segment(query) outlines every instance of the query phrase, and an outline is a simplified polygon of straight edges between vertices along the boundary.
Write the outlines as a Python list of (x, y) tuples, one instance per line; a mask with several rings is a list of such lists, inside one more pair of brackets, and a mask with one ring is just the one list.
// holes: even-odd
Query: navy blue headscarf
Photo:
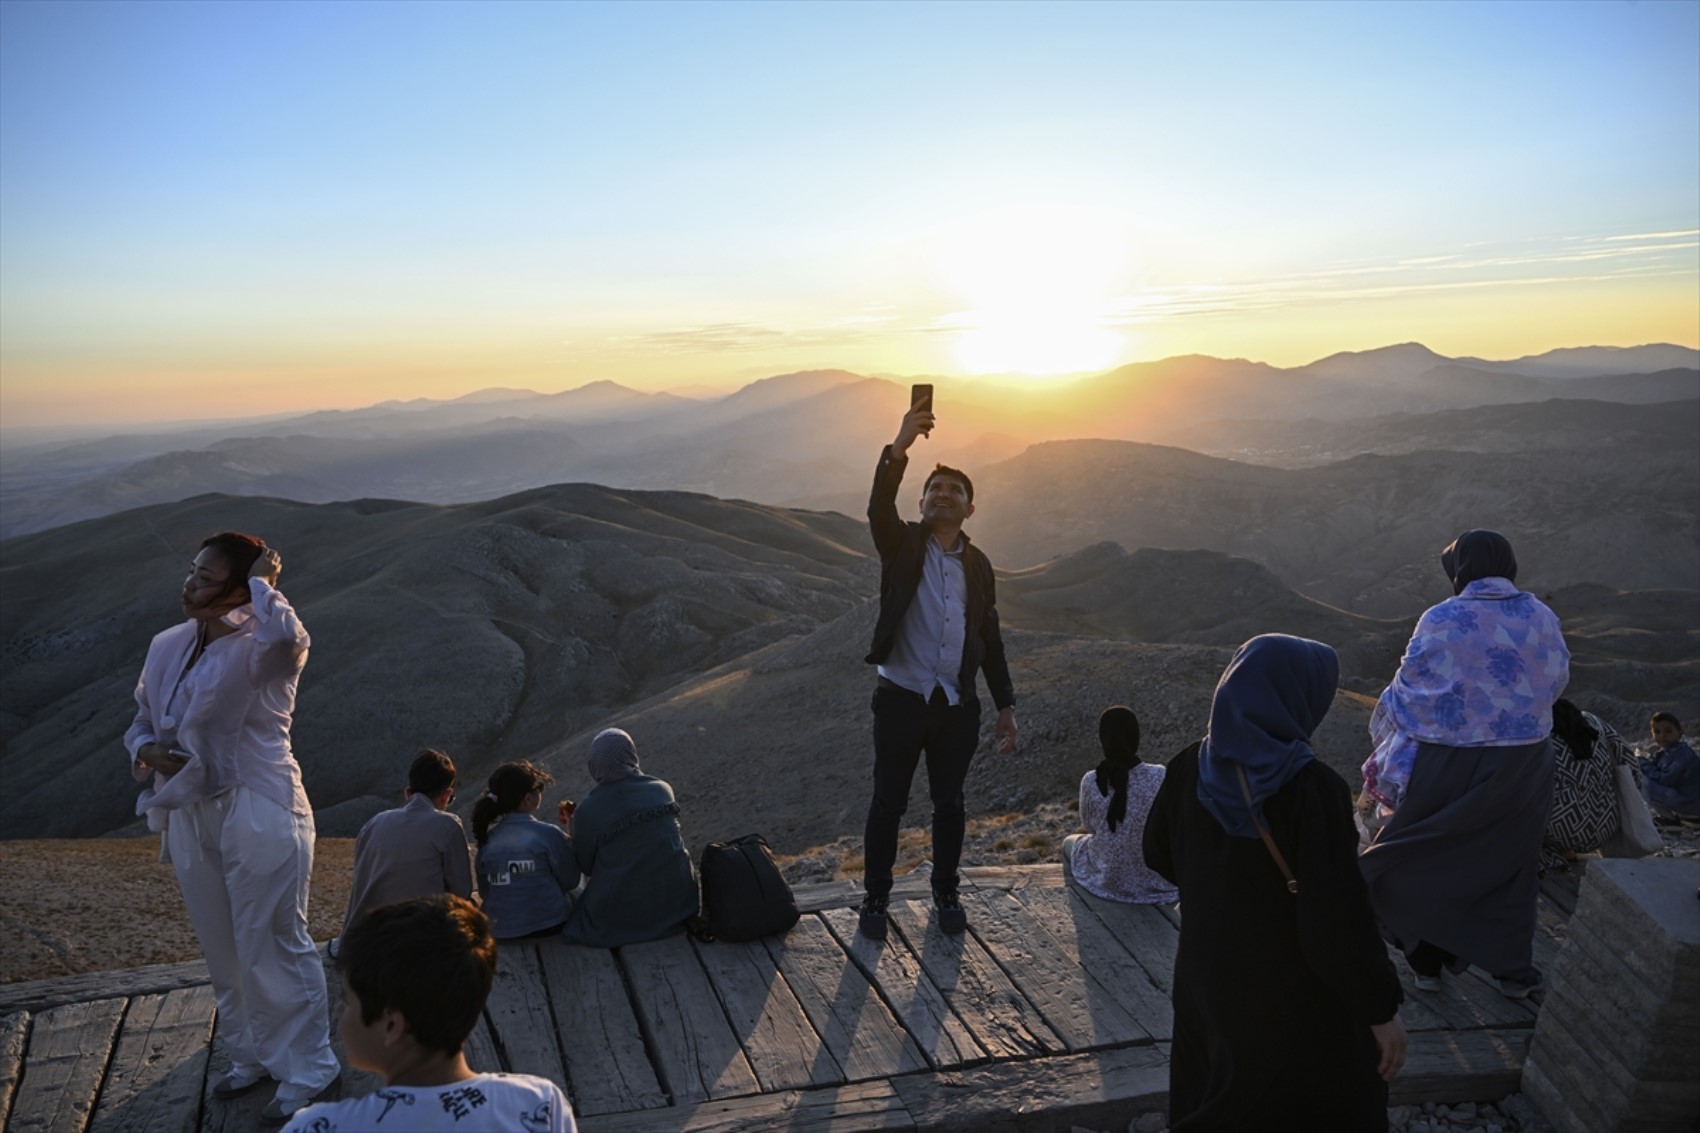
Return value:
[(1201, 804), (1232, 836), (1259, 837), (1234, 766), (1244, 765), (1258, 819), (1264, 803), (1315, 757), (1309, 739), (1330, 708), (1337, 686), (1339, 667), (1336, 652), (1326, 644), (1288, 635), (1268, 634), (1252, 638), (1241, 646), (1221, 677), (1213, 697), (1208, 731), (1199, 751), (1199, 796)]
[(1470, 582), (1496, 577), (1514, 581), (1517, 573), (1517, 563), (1510, 542), (1498, 532), (1482, 529), (1473, 529), (1462, 534), (1442, 552), (1441, 561), (1444, 571), (1453, 585), (1455, 595), (1461, 593)]

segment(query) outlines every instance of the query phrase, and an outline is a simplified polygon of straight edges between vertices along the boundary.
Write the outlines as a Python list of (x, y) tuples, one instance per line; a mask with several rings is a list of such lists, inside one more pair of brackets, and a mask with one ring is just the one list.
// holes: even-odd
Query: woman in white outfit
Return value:
[(188, 620), (154, 637), (135, 692), (138, 710), (125, 739), (136, 780), (153, 779), (137, 804), (153, 828), (165, 830), (164, 843), (207, 962), (218, 1005), (218, 1030), (232, 1061), (231, 1072), (213, 1087), (217, 1097), (234, 1097), (273, 1077), (279, 1085), (261, 1118), (278, 1124), (310, 1101), (334, 1097), (340, 1069), (329, 1040), (326, 979), (307, 927), (308, 890), (314, 849), (314, 822), (288, 736), (299, 677), (306, 660), (310, 636), (275, 585), (282, 565), (277, 553), (252, 536), (226, 532), (206, 539), (183, 586), (182, 605)]

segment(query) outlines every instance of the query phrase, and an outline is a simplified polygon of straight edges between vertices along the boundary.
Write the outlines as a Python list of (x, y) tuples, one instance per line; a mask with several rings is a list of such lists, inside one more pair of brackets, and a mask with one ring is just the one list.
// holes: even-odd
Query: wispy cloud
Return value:
[(725, 322), (655, 332), (612, 340), (617, 343), (631, 344), (652, 349), (683, 353), (738, 351), (773, 347), (789, 337), (785, 331), (750, 323)]
[(1652, 233), (1617, 235), (1603, 238), (1608, 241), (1623, 241), (1691, 237), (1700, 236), (1700, 229), (1688, 229), (1675, 231)]
[(1454, 251), (1388, 261), (1348, 262), (1313, 271), (1150, 289), (1122, 297), (1113, 303), (1105, 323), (1120, 326), (1181, 318), (1266, 311), (1356, 300), (1511, 287), (1543, 287), (1592, 282), (1619, 281), (1628, 276), (1700, 278), (1700, 230), (1675, 230), (1666, 232), (1556, 237), (1505, 244), (1474, 242)]

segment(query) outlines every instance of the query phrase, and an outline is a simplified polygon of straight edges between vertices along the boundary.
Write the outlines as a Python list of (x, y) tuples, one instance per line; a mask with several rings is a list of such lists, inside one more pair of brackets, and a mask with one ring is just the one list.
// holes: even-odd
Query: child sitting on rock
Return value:
[(1660, 711), (1651, 716), (1651, 734), (1657, 749), (1651, 759), (1642, 764), (1643, 789), (1656, 817), (1700, 819), (1700, 757), (1686, 741), (1680, 721), (1670, 713)]
[(571, 1133), (577, 1128), (569, 1103), (556, 1083), (532, 1075), (472, 1072), (462, 1047), (480, 1017), (496, 968), (496, 946), (486, 917), (467, 900), (446, 894), (384, 905), (361, 917), (343, 938), (337, 963), (343, 984), (339, 1029), (349, 1065), (384, 1076), (385, 1085), (368, 1096), (305, 1107), (294, 1114), (284, 1133), (360, 1133), (402, 1129), (420, 1133), (449, 1129), (459, 1133)]

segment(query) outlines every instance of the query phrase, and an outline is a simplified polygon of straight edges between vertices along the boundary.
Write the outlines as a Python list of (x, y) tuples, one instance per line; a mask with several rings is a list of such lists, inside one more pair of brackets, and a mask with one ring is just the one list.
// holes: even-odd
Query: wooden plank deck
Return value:
[[(965, 870), (966, 936), (945, 936), (934, 926), (924, 878), (902, 878), (893, 899), (890, 938), (883, 946), (855, 936), (857, 889), (841, 881), (798, 889), (803, 918), (788, 936), (745, 944), (700, 944), (683, 937), (608, 951), (543, 941), (503, 947), (498, 980), (466, 1052), (475, 1069), (540, 1073), (567, 1089), (586, 1133), (712, 1132), (780, 1128), (797, 1133), (850, 1133), (863, 1130), (1067, 1130), (1072, 1124), (1124, 1127), (1133, 1116), (1166, 1107), (1172, 973), (1179, 923), (1172, 909), (1119, 905), (1068, 886), (1058, 865)], [(227, 1065), (204, 965), (181, 964), (0, 987), (0, 1126), (6, 1131), (232, 1131), (253, 1129), (266, 1090), (229, 1102), (211, 1098), (210, 1087)], [(1412, 1040), (1406, 1071), (1393, 1086), (1393, 1102), (1494, 1100), (1515, 1090), (1536, 1014), (1532, 1005), (1505, 1000), (1478, 972), (1446, 977), (1441, 993), (1411, 995), (1403, 1012)], [(1542, 884), (1537, 957), (1548, 962), (1562, 944), (1577, 882), (1561, 877)], [(377, 1088), (375, 1077), (347, 1069), (343, 1088), (352, 1096)], [(340, 979), (330, 977), (332, 1020), (340, 1003)]]

